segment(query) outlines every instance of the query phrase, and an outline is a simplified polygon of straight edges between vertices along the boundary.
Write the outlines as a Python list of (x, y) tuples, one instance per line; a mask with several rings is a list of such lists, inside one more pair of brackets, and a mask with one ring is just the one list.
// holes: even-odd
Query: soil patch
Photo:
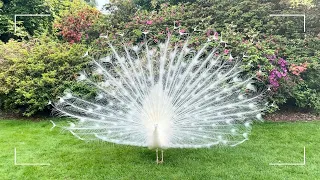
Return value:
[(307, 110), (303, 110), (294, 108), (285, 108), (287, 109), (282, 109), (278, 111), (271, 114), (266, 114), (264, 118), (267, 121), (309, 121), (320, 120), (320, 116), (318, 113), (318, 115)]

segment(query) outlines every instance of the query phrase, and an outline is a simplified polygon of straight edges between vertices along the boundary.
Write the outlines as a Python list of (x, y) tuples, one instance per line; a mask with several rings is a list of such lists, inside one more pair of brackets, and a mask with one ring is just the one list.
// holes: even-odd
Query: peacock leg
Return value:
[(164, 155), (163, 157), (164, 152), (165, 151), (161, 150), (161, 159), (160, 163), (163, 163)]
[(158, 149), (157, 147), (156, 152), (156, 163), (159, 164)]

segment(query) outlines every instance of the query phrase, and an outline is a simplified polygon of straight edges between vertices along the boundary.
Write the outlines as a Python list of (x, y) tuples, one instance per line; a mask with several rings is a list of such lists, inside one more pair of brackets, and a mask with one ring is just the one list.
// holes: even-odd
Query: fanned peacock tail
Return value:
[(149, 47), (147, 42), (140, 46), (128, 47), (124, 46), (122, 50), (117, 50), (111, 45), (112, 54), (97, 60), (92, 60), (92, 71), (82, 73), (78, 78), (97, 88), (98, 92), (96, 98), (90, 101), (78, 97), (69, 92), (54, 105), (55, 109), (61, 114), (78, 119), (80, 121), (67, 128), (73, 134), (81, 139), (99, 139), (110, 142), (130, 145), (169, 148), (195, 148), (208, 147), (218, 144), (230, 145), (234, 146), (248, 139), (248, 133), (254, 120), (261, 119), (261, 114), (265, 107), (264, 95), (255, 88), (253, 78), (244, 76), (240, 67), (242, 61), (235, 59), (228, 61), (218, 55), (215, 49), (210, 50), (205, 44), (198, 52), (189, 48), (187, 40), (183, 46), (173, 45), (168, 39), (165, 43)]

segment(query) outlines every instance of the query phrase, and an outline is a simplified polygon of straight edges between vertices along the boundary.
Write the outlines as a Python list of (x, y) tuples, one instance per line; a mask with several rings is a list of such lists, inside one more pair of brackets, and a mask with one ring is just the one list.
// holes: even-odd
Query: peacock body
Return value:
[(243, 142), (248, 139), (248, 133), (251, 128), (251, 122), (257, 119), (261, 119), (261, 114), (264, 109), (263, 93), (259, 93), (253, 84), (255, 79), (243, 75), (240, 67), (242, 61), (234, 59), (227, 61), (217, 54), (215, 49), (209, 50), (205, 44), (199, 51), (189, 49), (187, 40), (182, 46), (174, 45), (169, 40), (156, 46), (150, 46), (146, 43), (140, 46), (125, 47), (121, 50), (117, 50), (111, 45), (112, 54), (92, 62), (90, 71), (81, 73), (79, 79), (97, 88), (98, 93), (95, 99), (89, 101), (78, 97), (69, 92), (54, 105), (56, 110), (62, 114), (78, 119), (80, 121), (67, 128), (72, 134), (81, 139), (99, 139), (113, 143), (154, 148), (202, 148), (220, 144), (234, 146)]

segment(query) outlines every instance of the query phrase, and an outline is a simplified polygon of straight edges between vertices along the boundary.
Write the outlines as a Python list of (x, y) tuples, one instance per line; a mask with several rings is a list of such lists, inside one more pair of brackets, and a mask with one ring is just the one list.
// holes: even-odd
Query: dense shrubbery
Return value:
[(0, 43), (0, 57), (1, 61), (0, 72), (0, 86), (1, 102), (5, 110), (11, 111), (14, 110), (28, 116), (44, 109), (47, 105), (49, 100), (54, 99), (62, 93), (67, 88), (77, 87), (77, 85), (73, 85), (72, 81), (76, 78), (78, 71), (80, 71), (86, 61), (85, 59), (81, 58), (85, 51), (85, 47), (80, 44), (71, 45), (67, 43), (56, 42), (48, 38), (44, 38), (40, 39), (34, 39), (28, 42), (24, 42), (10, 41), (6, 44)]
[[(303, 17), (271, 17), (268, 15), (281, 13), (300, 14), (306, 11), (306, 21), (307, 33), (315, 37), (320, 31), (320, 26), (319, 22), (320, 18), (319, 13), (320, 11), (319, 6), (310, 7), (300, 6), (292, 9), (291, 6), (281, 1), (269, 1), (255, 0), (251, 1), (247, 0), (235, 0), (231, 1), (217, 0), (199, 0), (194, 3), (186, 3), (175, 6), (171, 6), (168, 4), (158, 4), (154, 11), (140, 10), (133, 16), (140, 18), (140, 29), (143, 28), (142, 24), (148, 20), (155, 20), (152, 22), (157, 23), (156, 19), (162, 17), (163, 21), (167, 23), (168, 26), (173, 26), (172, 20), (181, 21), (183, 26), (191, 29), (197, 25), (210, 25), (220, 32), (225, 30), (225, 24), (233, 24), (237, 32), (247, 33), (252, 30), (261, 33), (285, 36), (291, 38), (296, 37), (300, 38), (304, 36), (303, 31)], [(120, 7), (115, 13), (115, 16), (112, 16), (112, 21), (116, 22), (120, 20), (116, 25), (117, 29), (124, 31), (126, 30), (125, 26), (129, 15), (133, 14), (132, 10), (134, 6), (130, 2), (117, 1), (114, 5)]]
[[(99, 37), (100, 33), (108, 36), (110, 41), (116, 46), (126, 44), (134, 44), (139, 43), (147, 37), (151, 43), (157, 43), (166, 39), (169, 33), (173, 42), (183, 41), (189, 36), (190, 47), (197, 48), (208, 40), (211, 47), (219, 46), (221, 55), (230, 60), (235, 56), (242, 57), (244, 71), (258, 79), (257, 85), (270, 89), (270, 100), (274, 102), (270, 110), (276, 110), (278, 105), (284, 104), (289, 100), (298, 106), (320, 112), (320, 77), (319, 73), (320, 43), (318, 35), (320, 30), (319, 17), (319, 6), (309, 7), (297, 4), (289, 5), (280, 0), (271, 2), (256, 0), (237, 0), (233, 1), (213, 0), (206, 1), (198, 0), (172, 0), (164, 4), (160, 1), (146, 0), (125, 1), (113, 0), (113, 4), (106, 7), (113, 13), (105, 16), (100, 14), (81, 0), (70, 1), (44, 0), (54, 18), (54, 22), (60, 42), (46, 38), (35, 39), (29, 42), (21, 42), (11, 41), (6, 44), (0, 44), (0, 63), (0, 93), (2, 105), (5, 109), (13, 109), (18, 110), (26, 115), (30, 115), (45, 108), (48, 100), (56, 98), (67, 87), (80, 91), (93, 92), (78, 84), (74, 83), (75, 75), (86, 61), (82, 56), (87, 46), (91, 46), (91, 54), (98, 56), (107, 52), (106, 39)], [(299, 13), (308, 9), (307, 20), (307, 34), (302, 33), (303, 27), (302, 18), (288, 18), (270, 17), (269, 13)], [(219, 42), (221, 37), (227, 44)]]
[(53, 17), (38, 17), (34, 18), (28, 17), (17, 17), (17, 30), (18, 31), (14, 32), (14, 14), (51, 14), (49, 7), (44, 4), (44, 0), (33, 0), (29, 1), (21, 0), (0, 0), (0, 41), (7, 41), (11, 38), (20, 39), (24, 39), (34, 35), (39, 31), (43, 31), (51, 28), (51, 22), (53, 21)]
[(93, 8), (85, 8), (66, 16), (61, 19), (60, 22), (55, 24), (56, 28), (61, 31), (58, 33), (66, 40), (71, 43), (75, 43), (79, 42), (84, 39), (87, 40), (89, 39), (89, 30), (91, 26), (96, 22), (99, 17), (99, 11)]
[[(313, 14), (307, 16), (309, 29), (306, 34), (302, 33), (303, 29), (301, 18), (280, 18), (270, 17), (269, 14), (274, 12), (281, 13), (275, 10), (281, 9), (283, 13), (296, 13), (306, 7), (301, 7), (293, 9), (288, 5), (279, 3), (270, 3), (255, 1), (226, 1), (214, 0), (210, 1), (201, 1), (190, 4), (181, 4), (177, 6), (172, 6), (165, 4), (155, 7), (156, 11), (140, 10), (133, 14), (130, 8), (134, 6), (128, 2), (117, 2), (118, 7), (122, 7), (112, 16), (112, 21), (120, 20), (116, 27), (112, 28), (106, 29), (105, 34), (109, 33), (109, 37), (114, 44), (120, 45), (124, 42), (131, 44), (139, 43), (146, 36), (155, 43), (165, 40), (170, 33), (172, 41), (182, 41), (187, 34), (192, 36), (188, 39), (192, 46), (196, 48), (209, 39), (212, 40), (211, 45), (214, 47), (222, 43), (213, 39), (222, 37), (226, 41), (228, 46), (220, 51), (230, 53), (234, 56), (242, 56), (243, 53), (250, 57), (243, 58), (245, 70), (250, 74), (255, 75), (260, 81), (260, 85), (270, 87), (271, 93), (270, 99), (274, 102), (271, 110), (277, 109), (277, 105), (283, 104), (288, 100), (293, 100), (298, 106), (315, 110), (319, 112), (319, 87), (313, 83), (320, 80), (316, 72), (319, 71), (319, 65), (320, 41), (316, 36), (319, 32), (318, 26), (319, 17), (314, 18)], [(105, 44), (99, 39), (97, 42), (100, 50)], [(313, 7), (309, 12), (315, 12), (318, 7)], [(127, 20), (130, 13), (129, 20), (123, 21), (125, 15)]]

